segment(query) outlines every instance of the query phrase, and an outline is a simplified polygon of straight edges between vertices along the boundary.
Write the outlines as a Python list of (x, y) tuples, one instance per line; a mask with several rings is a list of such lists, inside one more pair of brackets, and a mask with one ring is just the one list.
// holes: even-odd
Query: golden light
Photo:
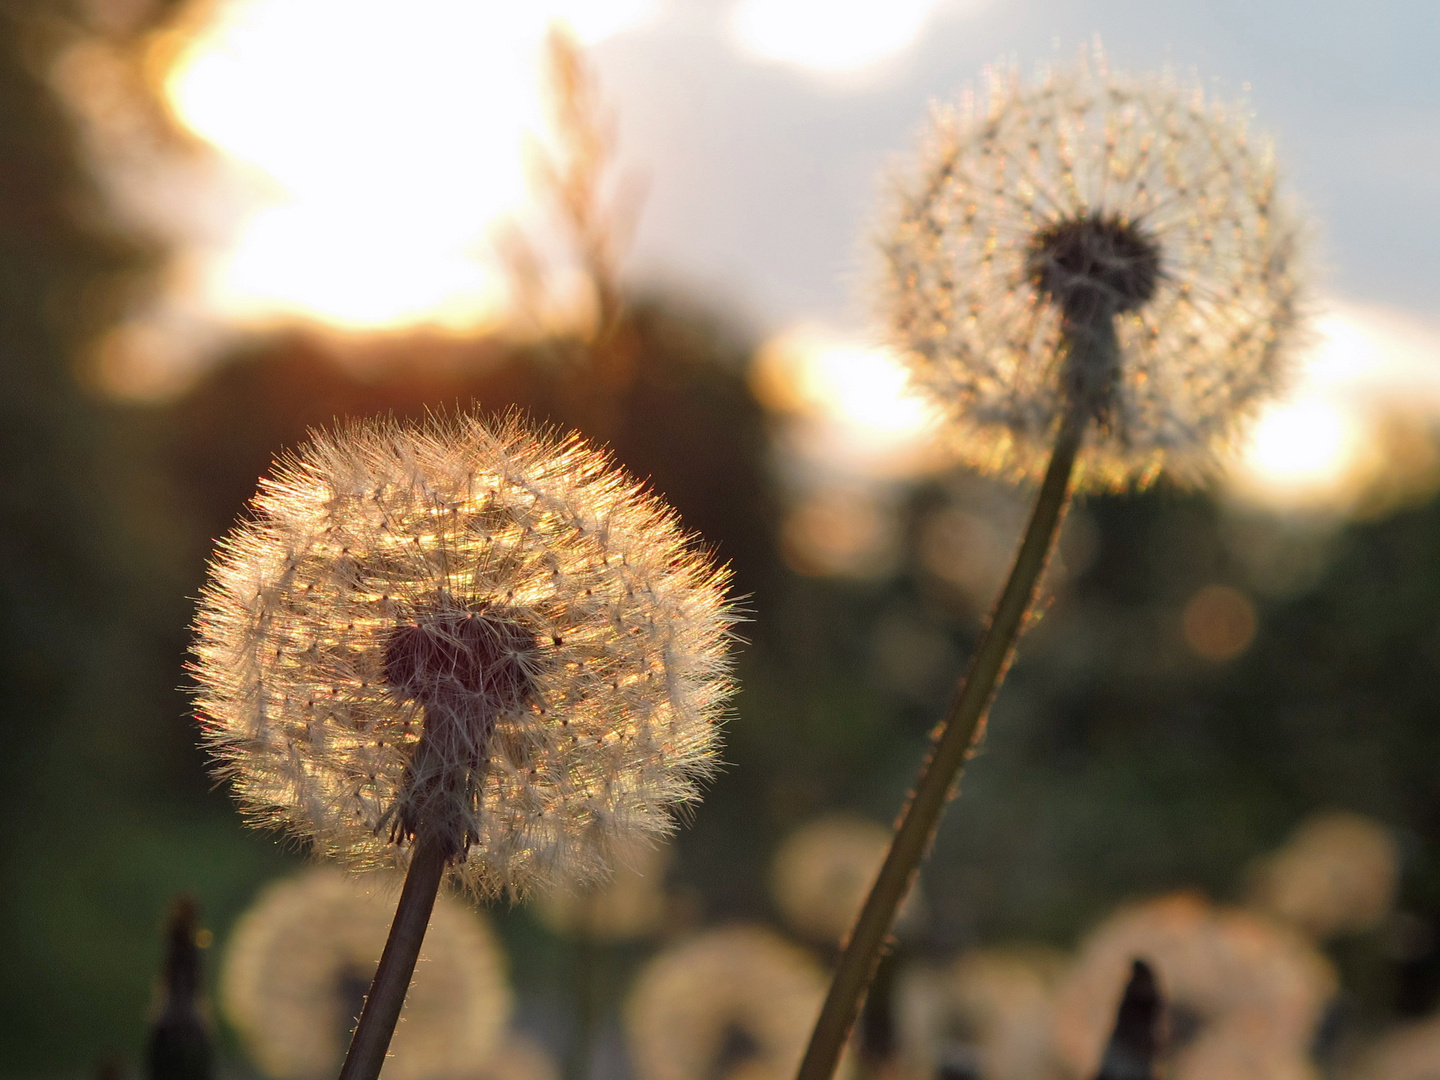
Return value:
[(1258, 628), (1258, 616), (1253, 603), (1245, 593), (1228, 585), (1213, 584), (1202, 587), (1186, 603), (1181, 619), (1184, 640), (1191, 650), (1201, 658), (1217, 662), (1231, 659), (1242, 653), (1252, 643)]
[(225, 318), (247, 322), (299, 315), (356, 330), (429, 323), (458, 328), (494, 323), (506, 304), (504, 273), (488, 242), (495, 221), (522, 208), (526, 194), (522, 146), (542, 121), (538, 68), (541, 41), (552, 18), (563, 18), (589, 43), (635, 24), (650, 14), (654, 0), (571, 0), (567, 3), (509, 4), (486, 0), (417, 0), (399, 7), (376, 0), (231, 0), (217, 5), (209, 23), (186, 44), (165, 78), (166, 97), (183, 125), (224, 152), (243, 172), (254, 195), (236, 235), (218, 238), (198, 285), (204, 306)]
[(1244, 500), (1287, 510), (1344, 511), (1380, 484), (1393, 491), (1429, 481), (1401, 474), (1434, 467), (1429, 454), (1397, 451), (1396, 441), (1405, 426), (1433, 424), (1440, 411), (1440, 332), (1409, 315), (1388, 309), (1338, 304), (1318, 320), (1316, 343), (1301, 360), (1298, 383), (1291, 395), (1262, 412), (1230, 477), (1231, 488)]
[(902, 52), (917, 40), (925, 24), (940, 4), (940, 0), (888, 0), (884, 2), (836, 4), (820, 0), (742, 0), (732, 11), (731, 30), (742, 50), (753, 57), (787, 63), (820, 73), (844, 73), (866, 68)]
[(893, 508), (885, 504), (875, 491), (860, 487), (837, 486), (822, 487), (797, 500), (785, 516), (780, 535), (782, 556), (793, 570), (805, 576), (843, 576), (859, 578), (880, 577), (893, 570), (898, 547)]
[(757, 352), (751, 374), (751, 385), (763, 404), (801, 420), (802, 453), (863, 471), (912, 472), (932, 441), (926, 437), (937, 416), (925, 401), (908, 393), (906, 372), (898, 359), (887, 350), (850, 340), (814, 324), (802, 324), (770, 340)]
[(1297, 503), (1326, 499), (1338, 485), (1342, 485), (1362, 452), (1364, 435), (1358, 419), (1338, 402), (1317, 396), (1283, 403), (1267, 411), (1256, 424), (1244, 460), (1246, 479), (1276, 502)]

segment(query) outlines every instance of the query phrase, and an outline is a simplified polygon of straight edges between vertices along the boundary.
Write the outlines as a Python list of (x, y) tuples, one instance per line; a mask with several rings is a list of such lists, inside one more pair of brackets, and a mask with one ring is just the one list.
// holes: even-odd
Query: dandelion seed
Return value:
[(1076, 400), (1094, 421), (1077, 472), (1078, 485), (1103, 488), (1150, 482), (1162, 469), (1185, 480), (1201, 476), (1281, 381), (1304, 303), (1296, 262), (1299, 222), (1279, 195), (1270, 144), (1248, 132), (1242, 110), (1208, 101), (1200, 89), (1163, 77), (1137, 78), (1111, 72), (1099, 55), (1031, 82), (1010, 69), (993, 72), (986, 95), (937, 114), (913, 176), (900, 182), (884, 237), (884, 309), (894, 342), (907, 357), (914, 384), (949, 414), (961, 454), (981, 469), (1035, 478), (1042, 472), (1063, 416)]

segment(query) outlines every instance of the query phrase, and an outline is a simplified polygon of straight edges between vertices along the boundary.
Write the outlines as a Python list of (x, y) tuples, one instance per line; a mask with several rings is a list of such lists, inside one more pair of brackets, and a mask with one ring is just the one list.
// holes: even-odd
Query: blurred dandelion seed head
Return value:
[(987, 471), (1033, 478), (1040, 473), (1074, 385), (1065, 368), (1068, 345), (1114, 327), (1120, 370), (1089, 373), (1083, 402), (1096, 417), (1077, 475), (1081, 486), (1106, 489), (1148, 483), (1164, 470), (1181, 479), (1197, 479), (1234, 445), (1238, 430), (1283, 379), (1304, 304), (1295, 267), (1300, 224), (1279, 193), (1270, 145), (1248, 133), (1242, 112), (1207, 100), (1201, 90), (1168, 77), (1131, 77), (1111, 72), (1098, 54), (1028, 81), (1013, 70), (992, 71), (987, 94), (937, 113), (914, 170), (898, 184), (880, 245), (883, 257), (882, 304), (894, 343), (908, 359), (913, 385), (947, 412), (962, 457)]
[(1252, 873), (1250, 903), (1321, 939), (1368, 930), (1379, 924), (1393, 909), (1400, 876), (1400, 850), (1393, 833), (1379, 822), (1353, 813), (1336, 812), (1317, 815), (1305, 821), (1283, 847), (1262, 860)]
[(1349, 1080), (1431, 1080), (1436, 1074), (1436, 1062), (1440, 1060), (1440, 1016), (1432, 1015), (1422, 1020), (1397, 1026), (1381, 1035), (1359, 1055), (1359, 1060), (1344, 1073)]
[(641, 971), (626, 1005), (625, 1020), (634, 1067), (639, 1080), (788, 1080), (798, 1067), (825, 991), (825, 976), (811, 955), (765, 928), (746, 924), (711, 929), (660, 954)]
[(204, 737), (253, 821), (285, 829), (361, 869), (405, 863), (416, 830), (431, 830), (451, 856), (454, 875), (478, 894), (517, 893), (558, 878), (579, 883), (603, 872), (619, 843), (668, 834), (671, 807), (697, 797), (697, 784), (713, 769), (719, 715), (731, 689), (726, 651), (735, 612), (723, 595), (729, 574), (712, 566), (662, 503), (579, 439), (533, 434), (511, 419), (492, 432), (476, 419), (461, 417), (418, 427), (360, 421), (316, 438), (263, 481), (250, 518), (220, 544), (196, 621), (195, 672)]
[[(277, 1080), (305, 1080), (332, 1075), (339, 1065), (388, 933), (398, 883), (389, 874), (355, 878), (331, 868), (317, 867), (269, 887), (238, 923), (227, 947), (220, 988), (223, 1007), (256, 1064)], [(437, 900), (385, 1073), (401, 1080), (471, 1074), (499, 1048), (512, 1005), (502, 953), (484, 918), (443, 893)]]
[(1060, 1059), (1079, 1072), (1094, 1069), (1111, 1031), (1117, 1005), (1135, 959), (1143, 959), (1155, 967), (1171, 1031), (1167, 1075), (1177, 1080), (1316, 1080), (1309, 1055), (1327, 1004), (1339, 986), (1334, 970), (1308, 939), (1284, 926), (1243, 911), (1214, 907), (1197, 895), (1181, 893), (1123, 907), (1082, 942), (1075, 965), (1058, 992), (1055, 1003), (1055, 1046)]
[(561, 1080), (561, 1071), (553, 1056), (541, 1045), (528, 1036), (512, 1031), (496, 1051), (482, 1063), (469, 1062), (464, 1075), (480, 1080)]
[[(771, 892), (788, 926), (808, 939), (829, 945), (839, 944), (849, 933), (889, 849), (892, 831), (874, 822), (847, 815), (834, 815), (815, 820), (794, 831), (780, 846), (773, 861), (770, 878)], [(914, 920), (917, 909), (916, 893), (913, 889), (901, 910), (900, 921)]]
[(1057, 981), (1065, 972), (1066, 957), (1062, 954), (1035, 947), (968, 950), (943, 968), (916, 968), (901, 979), (898, 1016), (904, 1077), (922, 1078), (935, 1077), (938, 1065), (966, 1046), (975, 1052), (987, 1080), (1037, 1080), (1057, 1075), (1052, 1051), (1053, 1003)]

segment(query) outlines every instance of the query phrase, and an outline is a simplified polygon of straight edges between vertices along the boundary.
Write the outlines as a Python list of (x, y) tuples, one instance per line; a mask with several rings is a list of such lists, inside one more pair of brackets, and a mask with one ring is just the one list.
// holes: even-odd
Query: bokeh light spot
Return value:
[(1230, 586), (1214, 584), (1201, 588), (1188, 601), (1182, 614), (1182, 628), (1185, 642), (1196, 655), (1206, 660), (1221, 661), (1232, 659), (1244, 651), (1253, 640), (1258, 628), (1258, 617), (1252, 601), (1243, 592)]
[(1256, 424), (1246, 458), (1249, 474), (1253, 481), (1270, 489), (1277, 500), (1297, 501), (1318, 497), (1341, 481), (1361, 449), (1361, 433), (1355, 419), (1335, 403), (1316, 396), (1278, 405), (1264, 413)]
[(814, 492), (789, 511), (782, 526), (781, 539), (782, 554), (793, 570), (808, 576), (846, 576), (863, 578), (881, 576), (891, 569), (896, 552), (893, 520), (871, 494), (862, 490), (826, 489)]
[(801, 454), (832, 467), (840, 464), (858, 472), (905, 473), (924, 470), (936, 452), (929, 434), (938, 414), (927, 402), (909, 392), (907, 373), (900, 359), (888, 350), (850, 339), (813, 324), (800, 324), (769, 340), (756, 354), (750, 374), (751, 388), (764, 405), (799, 422), (803, 429), (799, 441)]

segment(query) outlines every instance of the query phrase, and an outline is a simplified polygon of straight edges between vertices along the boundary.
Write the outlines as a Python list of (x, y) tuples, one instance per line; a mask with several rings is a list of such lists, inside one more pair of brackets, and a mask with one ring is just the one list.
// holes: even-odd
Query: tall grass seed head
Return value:
[(1081, 487), (1110, 488), (1149, 483), (1163, 470), (1181, 479), (1199, 479), (1235, 441), (1245, 422), (1283, 380), (1305, 304), (1297, 263), (1300, 223), (1279, 192), (1271, 146), (1248, 131), (1243, 111), (1210, 101), (1200, 89), (1166, 76), (1133, 77), (1111, 72), (1098, 53), (1029, 81), (1010, 68), (990, 72), (988, 92), (937, 112), (913, 170), (898, 182), (881, 236), (883, 311), (892, 341), (907, 360), (913, 384), (948, 415), (959, 453), (975, 467), (1019, 477), (1038, 477), (1071, 401), (1093, 420), (1076, 476)]
[(729, 573), (714, 566), (663, 504), (580, 440), (533, 433), (511, 418), (492, 431), (475, 418), (459, 417), (415, 427), (387, 421), (356, 422), (315, 438), (262, 481), (249, 518), (219, 544), (197, 618), (194, 671), (203, 736), (252, 821), (284, 829), (361, 869), (405, 863), (416, 837), (426, 831), (441, 845), (457, 878), (477, 894), (518, 893), (556, 879), (578, 882), (603, 874), (616, 845), (663, 836), (674, 828), (669, 810), (698, 796), (698, 783), (714, 768), (720, 715), (731, 689), (727, 649), (736, 612), (724, 595)]

